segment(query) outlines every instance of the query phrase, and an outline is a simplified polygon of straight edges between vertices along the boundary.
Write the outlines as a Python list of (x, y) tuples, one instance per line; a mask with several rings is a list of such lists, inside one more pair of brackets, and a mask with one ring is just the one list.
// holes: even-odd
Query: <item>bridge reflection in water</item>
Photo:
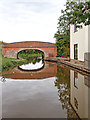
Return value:
[(19, 67), (17, 67), (13, 69), (9, 72), (3, 73), (3, 77), (5, 78), (18, 79), (40, 79), (52, 77), (57, 75), (57, 64), (56, 63), (46, 62), (45, 62), (43, 66), (40, 68), (36, 70), (24, 70)]

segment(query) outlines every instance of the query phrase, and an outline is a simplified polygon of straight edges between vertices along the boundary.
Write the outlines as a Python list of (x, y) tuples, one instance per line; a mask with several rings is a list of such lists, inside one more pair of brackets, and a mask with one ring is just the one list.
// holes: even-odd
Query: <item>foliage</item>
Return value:
[(76, 24), (76, 27), (82, 28), (82, 22), (85, 26), (90, 24), (90, 1), (83, 0), (83, 1), (78, 0), (72, 1), (74, 0), (69, 1), (71, 0), (67, 0), (66, 4), (65, 5), (65, 9), (60, 11), (62, 12), (60, 13), (62, 13), (58, 20), (58, 25), (57, 29), (58, 29), (55, 35), (54, 36), (56, 39), (56, 44), (58, 48), (58, 55), (59, 57), (62, 53), (67, 54), (68, 54), (70, 53), (65, 50), (66, 46), (65, 45), (67, 44), (69, 48), (69, 24)]
[(44, 54), (39, 50), (22, 50), (24, 51), (20, 51), (18, 54), (18, 58), (29, 59), (30, 57), (34, 57), (41, 56)]
[(9, 70), (19, 65), (21, 65), (27, 63), (27, 60), (24, 59), (22, 60), (12, 58), (8, 58), (2, 57), (2, 72), (4, 72)]
[(65, 55), (69, 56), (69, 33), (66, 34), (68, 35), (61, 35), (58, 33), (56, 33), (54, 37), (56, 38), (56, 43), (58, 52), (57, 55), (59, 57), (64, 54)]

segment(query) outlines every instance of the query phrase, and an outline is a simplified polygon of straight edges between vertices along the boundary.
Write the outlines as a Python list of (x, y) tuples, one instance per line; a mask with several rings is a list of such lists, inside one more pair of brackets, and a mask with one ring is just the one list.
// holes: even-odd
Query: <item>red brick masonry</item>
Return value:
[(48, 57), (56, 57), (57, 53), (57, 46), (55, 44), (51, 43), (43, 42), (29, 41), (24, 41), (26, 42), (22, 42), (10, 43), (2, 45), (2, 52), (4, 57), (11, 58), (17, 58), (18, 53), (23, 50), (28, 49), (36, 49), (41, 50), (44, 54), (45, 58)]

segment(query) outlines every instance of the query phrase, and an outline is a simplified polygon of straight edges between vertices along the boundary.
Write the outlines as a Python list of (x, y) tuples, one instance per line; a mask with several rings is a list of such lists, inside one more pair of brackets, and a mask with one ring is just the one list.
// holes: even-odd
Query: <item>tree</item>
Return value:
[(65, 49), (65, 45), (68, 44), (69, 44), (69, 25), (72, 24), (76, 24), (76, 28), (77, 27), (81, 28), (82, 26), (82, 22), (85, 26), (90, 24), (90, 0), (89, 1), (83, 0), (75, 0), (75, 1), (73, 0), (69, 1), (71, 0), (67, 0), (66, 4), (65, 5), (65, 9), (63, 10), (61, 10), (61, 15), (58, 20), (58, 25), (57, 29), (58, 29), (54, 36), (56, 39), (56, 44), (58, 48), (58, 57), (59, 55), (59, 54), (66, 53), (64, 54), (69, 54)]

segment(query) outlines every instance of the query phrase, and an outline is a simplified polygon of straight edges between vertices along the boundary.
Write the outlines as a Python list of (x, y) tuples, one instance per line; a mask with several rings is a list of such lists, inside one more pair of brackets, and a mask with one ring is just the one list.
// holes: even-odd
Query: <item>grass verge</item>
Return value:
[(27, 63), (27, 60), (25, 59), (20, 59), (8, 58), (2, 57), (2, 72), (5, 72), (17, 66)]

